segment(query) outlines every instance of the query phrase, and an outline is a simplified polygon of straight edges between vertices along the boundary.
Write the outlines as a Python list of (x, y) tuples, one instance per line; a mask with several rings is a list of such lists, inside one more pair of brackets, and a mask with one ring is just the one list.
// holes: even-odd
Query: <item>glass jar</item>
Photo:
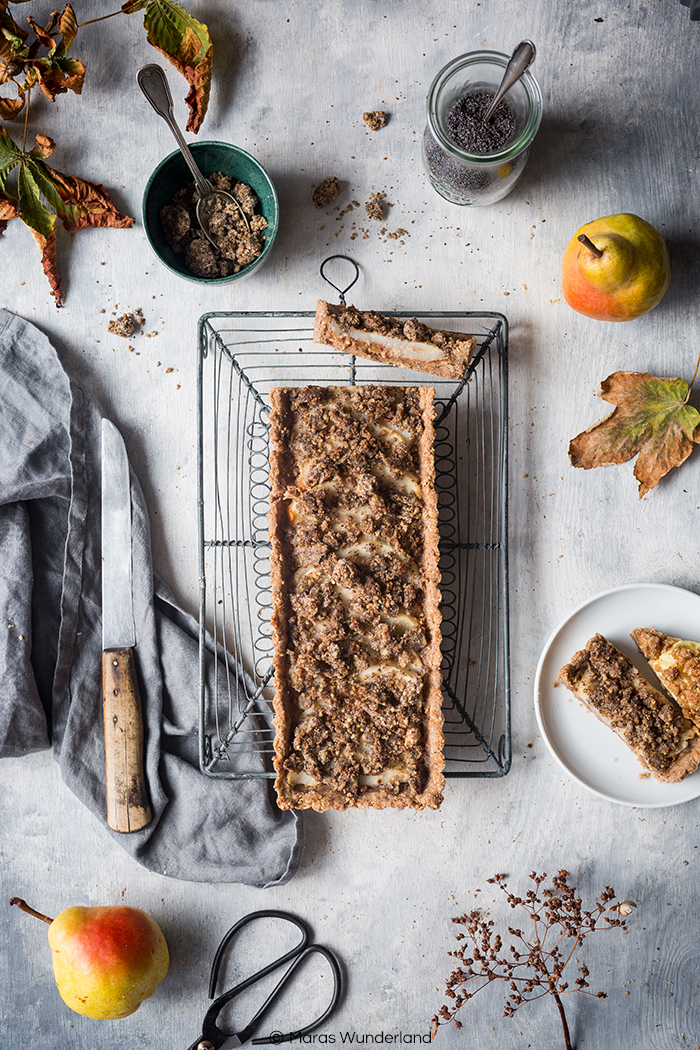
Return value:
[(500, 84), (510, 56), (494, 51), (476, 51), (459, 56), (442, 68), (432, 83), (427, 100), (427, 124), (423, 138), (423, 164), (433, 188), (448, 201), (463, 206), (492, 204), (504, 198), (515, 186), (524, 168), (531, 144), (539, 127), (542, 114), (542, 97), (537, 82), (528, 70), (503, 98), (515, 118), (515, 131), (504, 146), (495, 152), (479, 154), (469, 152), (456, 144), (448, 134), (447, 117), (454, 103), (468, 94), (484, 92), (494, 95)]

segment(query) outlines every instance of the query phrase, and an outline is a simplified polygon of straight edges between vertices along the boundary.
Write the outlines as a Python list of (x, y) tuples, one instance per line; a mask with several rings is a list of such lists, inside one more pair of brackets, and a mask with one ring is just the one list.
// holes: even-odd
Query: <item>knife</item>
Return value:
[(108, 826), (117, 832), (133, 832), (147, 825), (152, 817), (144, 771), (143, 719), (134, 652), (135, 636), (132, 583), (132, 546), (130, 474), (126, 449), (120, 433), (110, 421), (102, 418), (102, 610), (103, 646), (102, 667), (107, 809)]

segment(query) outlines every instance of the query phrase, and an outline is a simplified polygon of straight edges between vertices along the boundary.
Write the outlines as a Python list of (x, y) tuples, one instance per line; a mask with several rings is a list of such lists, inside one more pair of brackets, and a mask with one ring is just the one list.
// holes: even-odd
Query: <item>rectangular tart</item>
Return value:
[(316, 342), (350, 354), (456, 380), (461, 379), (475, 350), (476, 340), (473, 336), (432, 328), (415, 318), (406, 319), (384, 315), (375, 311), (359, 311), (354, 306), (334, 305), (321, 300), (317, 304), (313, 339)]
[(679, 704), (685, 716), (700, 726), (700, 643), (667, 635), (654, 629), (644, 628), (636, 628), (631, 634), (639, 649), (663, 685)]
[(444, 775), (441, 676), (437, 502), (434, 473), (433, 389), (425, 387), (370, 386), (275, 388), (270, 392), (270, 533), (275, 685), (274, 705), (276, 792), (282, 809), (437, 808), (443, 799)]
[(648, 683), (625, 655), (598, 633), (559, 671), (558, 679), (603, 722), (616, 732), (633, 752), (647, 771), (660, 781), (677, 783), (696, 770), (700, 761), (700, 735), (696, 727), (685, 717), (677, 704)]

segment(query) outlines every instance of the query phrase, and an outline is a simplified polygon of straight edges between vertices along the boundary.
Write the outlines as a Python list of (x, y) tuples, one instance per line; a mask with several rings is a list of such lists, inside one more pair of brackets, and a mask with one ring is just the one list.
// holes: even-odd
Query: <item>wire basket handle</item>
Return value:
[[(355, 261), (349, 257), (342, 255), (334, 255), (325, 259), (320, 266), (320, 274), (323, 278), (339, 295), (341, 305), (346, 306), (346, 294), (354, 285), (357, 281), (360, 273), (359, 267)], [(327, 277), (324, 271), (327, 264), (333, 260), (338, 260), (341, 259), (349, 263), (354, 268), (354, 277), (347, 286), (342, 289)]]

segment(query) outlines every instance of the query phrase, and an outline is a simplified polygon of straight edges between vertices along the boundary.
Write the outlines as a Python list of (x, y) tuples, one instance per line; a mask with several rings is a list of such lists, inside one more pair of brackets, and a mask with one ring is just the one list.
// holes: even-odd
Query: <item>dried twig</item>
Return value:
[(498, 979), (507, 981), (509, 990), (503, 1015), (511, 1018), (522, 1005), (548, 995), (554, 997), (562, 1024), (566, 1050), (573, 1050), (562, 997), (573, 992), (581, 992), (601, 999), (607, 997), (606, 992), (590, 992), (587, 979), (590, 973), (585, 963), (579, 963), (573, 988), (563, 978), (564, 971), (587, 935), (595, 931), (614, 928), (626, 929), (625, 917), (637, 906), (633, 901), (615, 902), (615, 891), (607, 885), (589, 911), (584, 908), (581, 898), (576, 895), (576, 887), (568, 884), (569, 871), (561, 870), (552, 880), (551, 888), (542, 886), (548, 875), (532, 872), (529, 877), (533, 885), (522, 899), (508, 891), (505, 874), (498, 874), (487, 881), (500, 887), (512, 909), (522, 908), (532, 921), (533, 933), (527, 936), (521, 929), (508, 926), (508, 932), (515, 941), (504, 954), (502, 935), (494, 932), (494, 922), (484, 918), (481, 912), (473, 911), (451, 920), (466, 930), (457, 935), (457, 940), (467, 942), (449, 955), (459, 962), (447, 982), (446, 995), (452, 1002), (451, 1006), (444, 1005), (433, 1018), (433, 1037), (441, 1025), (453, 1022), (458, 1029), (463, 1025), (454, 1017), (465, 1003), (484, 987)]

